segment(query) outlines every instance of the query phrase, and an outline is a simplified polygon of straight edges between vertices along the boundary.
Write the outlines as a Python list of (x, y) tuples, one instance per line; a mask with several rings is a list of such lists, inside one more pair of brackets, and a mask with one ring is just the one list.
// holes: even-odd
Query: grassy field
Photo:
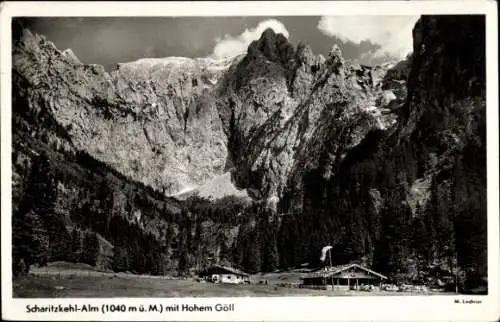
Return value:
[[(164, 277), (106, 272), (99, 272), (90, 267), (76, 266), (72, 264), (61, 263), (42, 268), (34, 268), (29, 276), (13, 281), (13, 296), (24, 298), (62, 298), (69, 297), (76, 298), (99, 297), (103, 298), (114, 297), (240, 297), (293, 296), (336, 296), (411, 295), (419, 295), (415, 293), (394, 292), (376, 292), (316, 290), (284, 287), (277, 286), (278, 283), (294, 283), (302, 273), (298, 272), (259, 274), (251, 277), (253, 283), (249, 285), (234, 285), (199, 282), (193, 279), (176, 279)], [(258, 283), (262, 280), (268, 280), (268, 285)]]
[(14, 297), (29, 298), (62, 298), (69, 297), (74, 298), (101, 297), (105, 298), (110, 297), (251, 297), (258, 296), (262, 297), (271, 296), (365, 296), (382, 295), (386, 296), (419, 295), (415, 293), (409, 293), (338, 291), (315, 290), (295, 288), (281, 287), (270, 285), (253, 284), (249, 285), (230, 285), (224, 284), (202, 283), (191, 280), (173, 280), (149, 278), (134, 278), (114, 276), (105, 276), (52, 275), (40, 276), (30, 276), (14, 281)]

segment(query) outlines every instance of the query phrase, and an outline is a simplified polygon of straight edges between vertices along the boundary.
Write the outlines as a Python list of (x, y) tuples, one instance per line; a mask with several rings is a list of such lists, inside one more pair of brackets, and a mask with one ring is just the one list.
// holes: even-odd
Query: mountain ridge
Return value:
[[(90, 119), (97, 118), (98, 122), (85, 125), (82, 118), (79, 133), (72, 127), (75, 143), (103, 161), (109, 163), (125, 174), (168, 194), (202, 184), (211, 178), (222, 174), (227, 153), (224, 147), (226, 139), (217, 124), (219, 106), (213, 107), (214, 102), (221, 99), (217, 83), (224, 71), (230, 69), (230, 65), (238, 65), (241, 56), (220, 60), (223, 64), (223, 69), (210, 70), (211, 59), (172, 58), (146, 59), (125, 63), (120, 63), (118, 69), (110, 73), (105, 72), (103, 68), (93, 64), (87, 65), (81, 64), (76, 56), (70, 51), (59, 52), (52, 43), (46, 41), (43, 36), (34, 36), (28, 31), (23, 37), (26, 51), (41, 52), (49, 48), (47, 55), (52, 55), (61, 57), (62, 70), (69, 68), (74, 64), (85, 71), (77, 70), (72, 79), (67, 79), (68, 89), (95, 106), (101, 105), (103, 110), (87, 108), (86, 113)], [(252, 57), (264, 50), (264, 57), (281, 60), (280, 64), (286, 62), (293, 70), (293, 48), (282, 35), (282, 39), (270, 29), (263, 33), (260, 41), (254, 41), (249, 47), (249, 53), (246, 57)], [(70, 121), (75, 119), (75, 115), (61, 110), (55, 110), (61, 122), (68, 126)], [(135, 137), (140, 141), (125, 143), (115, 137), (124, 132), (129, 132), (128, 138)], [(272, 46), (276, 42), (286, 50), (285, 58), (279, 58), (275, 52), (280, 53)], [(124, 155), (123, 149), (149, 156), (144, 158)], [(110, 128), (105, 119), (117, 117), (116, 126)], [(164, 150), (176, 150), (176, 156), (172, 157), (161, 155)], [(16, 51), (14, 58), (19, 62), (25, 58), (22, 51)], [(191, 140), (196, 138), (205, 141), (206, 146), (198, 146)], [(215, 140), (206, 137), (199, 128), (207, 130)], [(79, 88), (71, 89), (71, 82), (80, 82)], [(133, 127), (125, 124), (133, 121), (143, 123)], [(86, 85), (92, 88), (91, 92), (81, 92)], [(169, 168), (175, 169), (176, 175), (164, 168), (167, 163)], [(16, 69), (29, 74), (19, 63)], [(191, 157), (202, 155), (192, 163)], [(216, 168), (205, 166), (208, 164), (216, 164)], [(87, 127), (93, 134), (84, 133)], [(206, 173), (200, 177), (196, 177), (196, 173)], [(200, 122), (198, 120), (200, 110), (202, 114)], [(43, 47), (35, 45), (38, 41)], [(96, 131), (104, 134), (94, 135)], [(206, 128), (207, 123), (214, 125)], [(155, 178), (149, 174), (154, 172)], [(265, 74), (268, 79), (273, 77)]]

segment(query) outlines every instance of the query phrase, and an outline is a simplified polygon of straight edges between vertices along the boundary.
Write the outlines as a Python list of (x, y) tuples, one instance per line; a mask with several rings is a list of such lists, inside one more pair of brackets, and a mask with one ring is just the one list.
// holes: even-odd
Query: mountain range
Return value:
[(221, 60), (179, 57), (151, 58), (120, 64), (108, 74), (102, 66), (82, 64), (70, 49), (61, 51), (42, 35), (34, 35), (18, 21), (13, 26), (12, 114), (13, 120), (13, 232), (14, 272), (26, 272), (31, 265), (57, 260), (84, 262), (105, 269), (157, 274), (186, 274), (214, 260), (255, 272), (319, 264), (320, 248), (332, 244), (332, 258), (337, 265), (357, 261), (398, 279), (433, 283), (459, 273), (463, 287), (469, 289), (487, 275), (486, 236), (485, 20), (480, 16), (422, 16), (413, 29), (414, 52), (401, 62), (372, 67), (346, 62), (335, 45), (327, 57), (315, 55), (305, 43), (293, 47), (284, 36), (268, 29), (241, 55)]

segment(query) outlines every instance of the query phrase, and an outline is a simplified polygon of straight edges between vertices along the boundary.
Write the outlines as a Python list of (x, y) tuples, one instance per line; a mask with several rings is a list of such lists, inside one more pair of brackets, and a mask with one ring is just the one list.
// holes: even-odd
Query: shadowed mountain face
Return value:
[[(334, 243), (332, 257), (339, 263), (362, 260), (383, 272), (416, 280), (427, 278), (436, 267), (446, 271), (458, 263), (466, 276), (486, 276), (485, 145), (485, 97), (484, 16), (443, 17), (423, 16), (414, 28), (414, 54), (396, 65), (369, 67), (346, 63), (337, 47), (326, 57), (315, 55), (305, 43), (294, 48), (285, 37), (268, 29), (248, 47), (247, 54), (221, 61), (175, 57), (142, 60), (119, 65), (117, 70), (107, 74), (101, 66), (81, 64), (71, 50), (59, 51), (47, 39), (15, 25), (13, 56), (14, 203), (19, 225), (29, 216), (49, 218), (61, 228), (46, 232), (52, 260), (61, 252), (79, 262), (83, 243), (95, 245), (85, 261), (106, 267), (159, 273), (176, 269), (183, 272), (200, 265), (210, 256), (256, 271), (291, 267), (307, 262), (317, 265), (319, 248)], [(34, 192), (51, 191), (55, 203), (25, 206)], [(59, 250), (61, 230), (76, 245), (73, 249)], [(127, 227), (133, 246), (121, 236), (117, 227)], [(130, 263), (131, 254), (143, 253), (150, 248), (141, 262)], [(38, 261), (25, 254), (19, 257), (31, 263)], [(212, 202), (191, 197), (198, 195), (213, 198)], [(173, 194), (183, 201), (166, 197)]]

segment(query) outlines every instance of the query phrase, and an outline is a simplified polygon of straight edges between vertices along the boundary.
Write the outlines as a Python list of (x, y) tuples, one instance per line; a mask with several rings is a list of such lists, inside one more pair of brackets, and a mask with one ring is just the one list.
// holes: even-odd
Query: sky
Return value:
[(394, 59), (403, 59), (412, 49), (412, 30), (419, 16), (302, 16), (258, 17), (251, 17), (110, 17), (60, 18), (48, 17), (23, 19), (24, 25), (34, 33), (44, 34), (60, 50), (70, 48), (83, 63), (103, 65), (107, 70), (115, 69), (117, 63), (133, 61), (142, 58), (159, 58), (171, 56), (223, 58), (244, 52), (250, 43), (258, 38), (266, 28), (272, 28), (275, 32), (282, 33), (294, 45), (303, 42), (310, 46), (315, 54), (327, 55), (335, 43), (341, 48), (344, 58), (363, 64), (373, 65)]

